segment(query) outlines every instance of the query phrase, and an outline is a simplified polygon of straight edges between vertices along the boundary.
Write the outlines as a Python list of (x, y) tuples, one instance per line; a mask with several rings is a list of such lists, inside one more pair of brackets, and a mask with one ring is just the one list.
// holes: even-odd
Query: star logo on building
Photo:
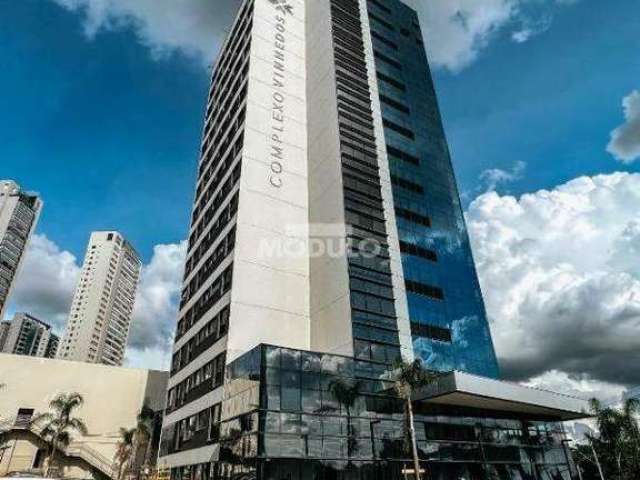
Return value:
[(288, 3), (288, 0), (269, 0), (270, 3), (274, 5), (276, 9), (280, 11), (284, 14), (293, 14), (293, 6)]

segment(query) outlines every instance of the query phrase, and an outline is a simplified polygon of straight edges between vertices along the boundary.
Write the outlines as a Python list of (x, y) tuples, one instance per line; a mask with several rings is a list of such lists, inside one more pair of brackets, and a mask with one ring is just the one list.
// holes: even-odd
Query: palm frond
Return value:
[(60, 432), (57, 438), (57, 443), (59, 448), (61, 446), (66, 448), (71, 442), (71, 436), (68, 432), (64, 431)]
[(398, 362), (395, 366), (396, 371), (395, 386), (396, 391), (401, 397), (406, 398), (410, 397), (413, 391), (427, 386), (435, 382), (438, 378), (438, 374), (426, 369), (420, 359), (415, 359), (412, 363), (402, 362)]
[(59, 394), (51, 400), (50, 404), (50, 408), (62, 416), (69, 416), (73, 410), (77, 409), (84, 403), (84, 399), (82, 395), (76, 392), (71, 393), (63, 393)]
[(351, 382), (341, 379), (336, 379), (331, 382), (329, 386), (329, 390), (337, 401), (349, 409), (353, 407), (360, 394), (362, 387), (362, 382)]
[(49, 412), (44, 412), (46, 413), (40, 413), (35, 415), (31, 420), (32, 424), (38, 425), (44, 423), (49, 423), (56, 420), (53, 414)]
[(116, 451), (114, 456), (117, 462), (121, 465), (128, 461), (132, 454), (134, 443), (134, 438), (136, 430), (132, 429), (120, 428), (120, 440), (118, 443)]
[(76, 431), (82, 435), (84, 436), (88, 435), (88, 429), (85, 423), (81, 419), (77, 418), (73, 418), (69, 420), (68, 424), (68, 428), (69, 428)]
[(623, 406), (624, 415), (630, 417), (637, 417), (640, 413), (640, 399), (635, 398), (631, 398), (626, 400)]
[(48, 425), (49, 426), (45, 426), (40, 432), (39, 435), (44, 439), (50, 442), (55, 438), (57, 430)]
[(145, 403), (141, 409), (137, 416), (136, 435), (139, 439), (143, 443), (149, 440), (152, 436), (155, 428), (155, 424), (157, 419), (156, 412)]
[(141, 409), (137, 416), (138, 423), (139, 422), (151, 421), (155, 420), (156, 414), (154, 410), (146, 404), (144, 404)]

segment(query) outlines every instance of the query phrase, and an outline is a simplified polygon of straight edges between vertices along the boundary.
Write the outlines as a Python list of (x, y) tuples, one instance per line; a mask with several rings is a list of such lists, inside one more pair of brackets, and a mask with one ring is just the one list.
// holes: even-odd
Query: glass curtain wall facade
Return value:
[(398, 0), (368, 0), (367, 3), (387, 151), (389, 162), (411, 326), (414, 352), (432, 369), (440, 371), (459, 370), (494, 378), (499, 376), (498, 367), (471, 250), (447, 143), (417, 15), (415, 11)]
[(330, 0), (331, 12), (341, 157), (347, 239), (350, 249), (348, 263), (355, 357), (391, 364), (400, 358), (400, 349), (388, 247), (388, 241), (378, 165), (378, 158), (369, 85), (359, 0)]
[[(411, 468), (411, 460), (406, 453), (403, 403), (396, 397), (383, 365), (377, 363), (333, 355), (293, 350), (263, 345), (234, 361), (227, 367), (224, 398), (220, 404), (187, 420), (194, 430), (188, 442), (197, 437), (212, 442), (220, 442), (219, 461), (171, 469), (171, 479), (176, 480), (254, 479), (259, 480), (397, 480), (405, 478), (403, 471)], [(562, 424), (551, 418), (524, 418), (512, 413), (418, 404), (416, 408), (416, 425), (423, 477), (435, 480), (572, 480)], [(332, 384), (339, 381), (358, 386), (359, 393), (353, 402), (333, 393)], [(186, 445), (181, 438), (165, 434), (161, 448), (164, 455), (178, 451)]]

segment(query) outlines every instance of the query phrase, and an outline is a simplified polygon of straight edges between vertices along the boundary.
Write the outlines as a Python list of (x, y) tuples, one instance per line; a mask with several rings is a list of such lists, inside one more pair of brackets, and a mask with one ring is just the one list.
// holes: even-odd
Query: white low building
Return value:
[(85, 422), (88, 428), (88, 436), (76, 436), (60, 457), (65, 478), (99, 479), (109, 477), (113, 474), (114, 457), (119, 439), (119, 429), (135, 427), (137, 415), (145, 404), (157, 412), (163, 411), (167, 376), (165, 372), (116, 367), (78, 362), (0, 354), (0, 470), (0, 477), (10, 472), (37, 470), (45, 466), (49, 447), (39, 436), (31, 421), (38, 414), (49, 411), (49, 403), (57, 394), (78, 392), (83, 396), (84, 403), (74, 414)]

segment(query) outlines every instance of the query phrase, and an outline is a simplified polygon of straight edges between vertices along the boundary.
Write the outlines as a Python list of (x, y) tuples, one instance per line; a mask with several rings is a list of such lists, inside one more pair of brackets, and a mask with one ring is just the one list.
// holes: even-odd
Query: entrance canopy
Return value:
[(414, 393), (414, 401), (422, 401), (433, 404), (509, 412), (525, 415), (532, 418), (551, 419), (564, 421), (575, 420), (590, 417), (589, 410), (589, 402), (582, 399), (508, 382), (500, 381), (456, 371), (441, 376), (436, 383)]

